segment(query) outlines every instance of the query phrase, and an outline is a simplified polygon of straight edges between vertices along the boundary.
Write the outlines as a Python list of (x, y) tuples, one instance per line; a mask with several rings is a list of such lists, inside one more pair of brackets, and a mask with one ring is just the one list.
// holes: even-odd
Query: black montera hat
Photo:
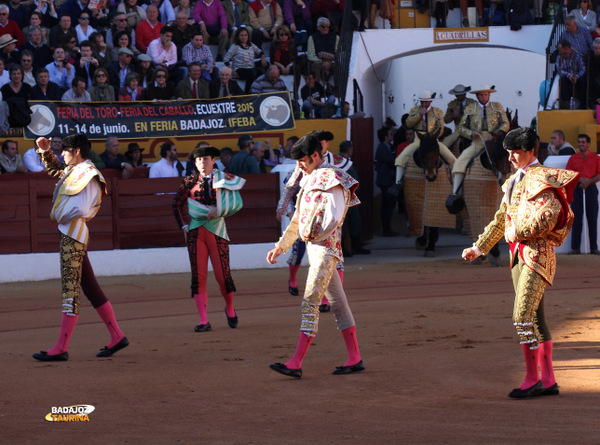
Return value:
[(517, 150), (521, 149), (525, 151), (530, 151), (534, 149), (536, 145), (537, 137), (536, 133), (533, 129), (526, 127), (519, 127), (519, 128), (512, 130), (508, 132), (503, 142), (504, 149), (509, 150)]
[(311, 133), (311, 134), (306, 135), (297, 141), (293, 146), (291, 150), (291, 157), (296, 160), (300, 159), (307, 155), (309, 156), (316, 152), (320, 153), (321, 149), (321, 145), (320, 141), (316, 135)]
[(189, 160), (194, 160), (200, 157), (209, 156), (215, 158), (220, 156), (220, 150), (214, 147), (210, 146), (203, 146), (201, 147), (197, 147), (191, 152), (189, 156)]
[(330, 131), (324, 130), (320, 129), (322, 130), (316, 130), (308, 134), (315, 137), (320, 141), (331, 141), (334, 139), (334, 135)]

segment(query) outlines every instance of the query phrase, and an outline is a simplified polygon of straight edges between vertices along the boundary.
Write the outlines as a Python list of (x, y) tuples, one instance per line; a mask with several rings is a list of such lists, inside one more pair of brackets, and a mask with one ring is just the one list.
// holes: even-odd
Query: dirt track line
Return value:
[[(469, 296), (480, 296), (485, 297), (506, 293), (501, 290), (486, 292), (464, 292), (448, 294), (411, 295), (397, 296), (390, 298), (372, 298), (366, 297), (350, 298), (353, 304), (364, 303), (383, 302), (397, 300), (423, 299), (440, 298), (453, 298)], [(180, 317), (193, 315), (192, 311), (180, 313), (150, 315), (135, 317), (119, 318), (119, 322), (146, 320), (173, 317)], [(258, 307), (254, 305), (250, 308), (239, 309), (240, 311), (247, 312), (261, 310), (290, 308), (297, 307), (300, 299), (293, 303), (277, 305), (264, 305)], [(0, 329), (0, 333), (26, 331), (42, 329), (55, 328), (57, 325), (48, 325), (25, 328), (5, 329)], [(167, 301), (171, 301), (176, 299), (162, 299), (160, 300), (146, 300), (119, 302), (118, 305), (123, 306), (129, 304), (152, 303), (161, 303)], [(589, 286), (591, 287), (563, 288), (550, 287), (547, 291), (557, 292), (568, 290), (578, 290), (597, 289), (597, 286)], [(56, 307), (50, 308), (40, 308), (17, 311), (12, 311), (9, 313), (23, 313), (35, 311), (55, 311)], [(102, 323), (102, 321), (95, 321), (91, 322), (80, 322), (79, 325), (92, 325)], [(222, 310), (207, 311), (210, 314), (222, 314)], [(10, 312), (0, 312), (1, 314)], [(372, 288), (362, 288), (364, 289), (373, 289)]]
[[(464, 282), (446, 283), (418, 283), (407, 285), (402, 283), (395, 285), (365, 286), (357, 286), (345, 287), (346, 293), (350, 295), (351, 301), (362, 302), (364, 301), (369, 302), (426, 298), (472, 296), (478, 295), (483, 296), (493, 295), (506, 292), (512, 293), (512, 287), (509, 281), (505, 280), (493, 280), (485, 283), (490, 284), (500, 283), (503, 286), (511, 286), (506, 291), (501, 288), (495, 287), (493, 291), (485, 291), (481, 290), (470, 292), (423, 294), (420, 290), (411, 291), (412, 289), (425, 287), (440, 286), (446, 287), (453, 285), (458, 288), (465, 286)], [(587, 286), (570, 287), (550, 286), (546, 287), (548, 292), (580, 291), (585, 290), (598, 290), (600, 287), (600, 277), (594, 279), (599, 284), (587, 283)], [(367, 291), (369, 290), (376, 291), (380, 296), (383, 289), (389, 289), (394, 291), (388, 294), (391, 298), (384, 297), (374, 298), (352, 298), (352, 291)], [(183, 297), (168, 298), (118, 301), (117, 305), (122, 306), (130, 304), (155, 303), (174, 301), (179, 301)], [(0, 314), (9, 314), (56, 310), (56, 306), (50, 307), (39, 307), (28, 309), (21, 309), (0, 311)], [(235, 297), (242, 298), (260, 296), (272, 296), (284, 293), (281, 291), (274, 291), (270, 292), (238, 293)], [(265, 306), (257, 309), (265, 309), (283, 307), (290, 307), (287, 305), (281, 305), (279, 306)], [(399, 292), (399, 287), (402, 293), (409, 293), (412, 295), (393, 295), (394, 292)], [(0, 332), (6, 332), (1, 329)]]

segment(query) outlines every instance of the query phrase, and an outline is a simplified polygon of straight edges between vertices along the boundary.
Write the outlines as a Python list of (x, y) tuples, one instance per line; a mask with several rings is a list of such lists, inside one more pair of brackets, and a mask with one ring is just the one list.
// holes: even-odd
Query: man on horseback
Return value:
[[(406, 127), (415, 129), (415, 132), (428, 133), (437, 139), (443, 134), (444, 126), (443, 113), (441, 109), (430, 106), (436, 94), (429, 91), (424, 91), (419, 98), (420, 104), (412, 108), (406, 121)], [(416, 134), (414, 142), (407, 146), (395, 160), (396, 170), (396, 182), (401, 183), (408, 163), (419, 146), (420, 142), (419, 136)], [(446, 145), (439, 141), (440, 154), (447, 164), (452, 165), (456, 159)]]
[(503, 185), (504, 196), (495, 217), (488, 225), (473, 246), (463, 250), (462, 258), (471, 262), (482, 254), (486, 254), (503, 236), (509, 244), (511, 272), (515, 293), (513, 320), (526, 361), (526, 376), (521, 385), (508, 395), (512, 398), (559, 395), (559, 389), (554, 376), (552, 361), (552, 338), (544, 318), (544, 300), (546, 284), (552, 285), (556, 270), (555, 246), (560, 246), (567, 237), (573, 223), (573, 213), (569, 206), (580, 174), (572, 171), (544, 167), (536, 160), (539, 146), (534, 129), (522, 127), (508, 133), (504, 141), (504, 147), (509, 153), (509, 158), (517, 172)]
[(476, 90), (470, 92), (477, 95), (478, 103), (473, 102), (466, 107), (464, 114), (460, 121), (458, 131), (460, 135), (472, 141), (471, 145), (466, 149), (462, 153), (454, 164), (452, 169), (453, 179), (453, 195), (462, 194), (462, 187), (467, 167), (471, 160), (484, 148), (484, 143), (493, 141), (493, 134), (501, 131), (508, 132), (510, 123), (503, 107), (499, 102), (489, 102), (490, 94), (496, 92), (493, 86), (484, 85)]
[(454, 123), (455, 129), (453, 133), (445, 138), (444, 138), (443, 142), (449, 149), (453, 146), (460, 136), (458, 130), (460, 122), (464, 114), (465, 109), (469, 106), (475, 106), (477, 103), (474, 99), (468, 98), (466, 94), (471, 90), (470, 86), (465, 87), (464, 85), (459, 84), (449, 91), (449, 93), (457, 97), (448, 104), (444, 119), (445, 124)]

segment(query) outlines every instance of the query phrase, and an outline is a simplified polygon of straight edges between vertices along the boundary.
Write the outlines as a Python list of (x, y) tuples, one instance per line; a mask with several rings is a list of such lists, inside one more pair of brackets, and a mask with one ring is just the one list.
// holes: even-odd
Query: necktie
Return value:
[(240, 23), (239, 9), (237, 4), (235, 5), (234, 6), (234, 21), (235, 27), (239, 27)]
[(486, 105), (483, 105), (482, 108), (482, 129), (483, 131), (487, 131), (488, 129), (487, 120)]
[(460, 103), (460, 115), (462, 116), (464, 113), (464, 106), (462, 100)]
[(193, 83), (193, 87), (192, 91), (193, 97), (194, 99), (198, 98), (197, 91), (197, 83), (195, 80)]

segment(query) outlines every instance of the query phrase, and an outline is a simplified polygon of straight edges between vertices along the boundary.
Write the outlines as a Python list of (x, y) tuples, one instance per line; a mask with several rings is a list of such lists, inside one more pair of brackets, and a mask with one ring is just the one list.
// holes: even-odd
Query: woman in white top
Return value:
[(89, 40), (89, 36), (96, 31), (90, 24), (89, 26), (90, 20), (90, 14), (87, 9), (80, 12), (78, 18), (79, 23), (75, 28), (78, 44), (84, 41)]
[(578, 27), (588, 29), (592, 34), (595, 30), (597, 22), (596, 18), (596, 14), (593, 9), (593, 5), (591, 4), (591, 0), (579, 0), (579, 8), (571, 11), (569, 14), (575, 16)]

